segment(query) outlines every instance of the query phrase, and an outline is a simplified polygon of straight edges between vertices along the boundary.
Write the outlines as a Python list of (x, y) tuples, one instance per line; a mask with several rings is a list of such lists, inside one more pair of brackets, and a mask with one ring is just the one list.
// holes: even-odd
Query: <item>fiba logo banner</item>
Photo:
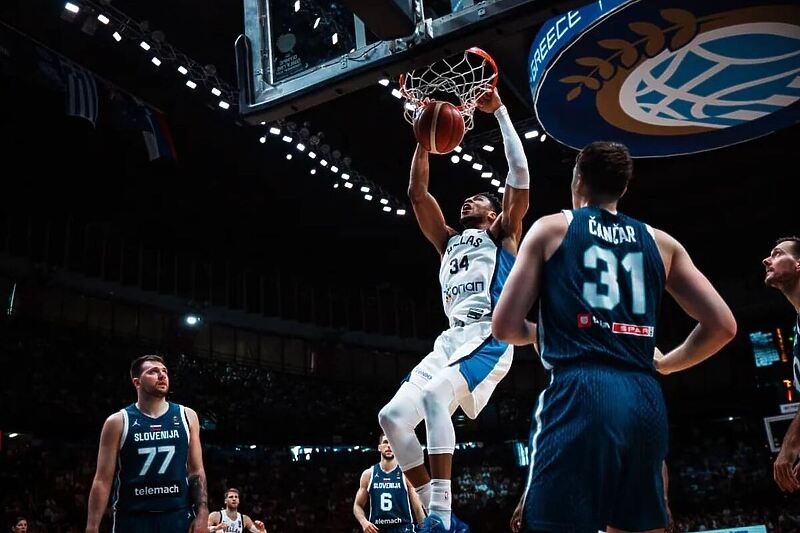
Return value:
[(800, 122), (800, 4), (743, 0), (707, 0), (699, 3), (688, 0), (635, 0), (586, 24), (582, 32), (537, 66), (536, 75), (531, 64), (530, 80), (537, 116), (548, 135), (576, 149), (598, 139), (625, 142), (635, 157), (664, 156), (711, 150), (752, 139)]

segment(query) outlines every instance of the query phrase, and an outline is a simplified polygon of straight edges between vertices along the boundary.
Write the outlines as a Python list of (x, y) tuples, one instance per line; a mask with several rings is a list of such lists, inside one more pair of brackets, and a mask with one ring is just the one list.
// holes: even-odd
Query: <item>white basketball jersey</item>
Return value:
[(466, 229), (462, 233), (454, 235), (448, 240), (442, 259), (439, 278), (442, 290), (443, 306), (451, 326), (477, 321), (490, 315), (515, 259), (513, 255), (496, 244), (486, 229)]
[(221, 523), (227, 527), (223, 530), (227, 533), (243, 533), (243, 519), (241, 513), (236, 512), (236, 518), (234, 519), (229, 518), (225, 510), (224, 509), (220, 511), (221, 517)]

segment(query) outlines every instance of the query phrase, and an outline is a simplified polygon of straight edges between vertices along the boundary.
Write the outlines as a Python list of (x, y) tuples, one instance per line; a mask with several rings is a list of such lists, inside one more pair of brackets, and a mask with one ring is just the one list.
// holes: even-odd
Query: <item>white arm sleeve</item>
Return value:
[(521, 140), (512, 123), (505, 105), (493, 112), (498, 121), (503, 139), (505, 153), (509, 168), (509, 172), (506, 180), (506, 184), (517, 189), (529, 189), (530, 185), (530, 181), (528, 165)]

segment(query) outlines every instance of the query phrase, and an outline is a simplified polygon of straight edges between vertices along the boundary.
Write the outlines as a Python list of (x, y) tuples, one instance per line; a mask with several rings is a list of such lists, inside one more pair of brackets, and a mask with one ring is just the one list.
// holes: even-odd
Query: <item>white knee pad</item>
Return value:
[(416, 426), (421, 422), (423, 413), (420, 396), (421, 392), (418, 387), (410, 383), (403, 383), (398, 391), (389, 403), (381, 409), (378, 416), (380, 425), (387, 437), (399, 464), (404, 472), (423, 464), (424, 460), (423, 451), (415, 432)]

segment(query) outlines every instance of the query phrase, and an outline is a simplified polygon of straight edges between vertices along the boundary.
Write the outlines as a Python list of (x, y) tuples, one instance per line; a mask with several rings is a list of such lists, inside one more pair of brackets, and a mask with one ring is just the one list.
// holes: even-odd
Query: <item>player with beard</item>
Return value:
[(225, 492), (224, 499), (225, 507), (219, 511), (212, 512), (209, 516), (209, 532), (243, 533), (245, 531), (252, 533), (266, 533), (265, 524), (258, 520), (254, 521), (247, 515), (238, 512), (240, 498), (238, 489), (232, 488), (228, 488)]
[[(450, 327), (436, 339), (432, 351), (414, 368), (393, 398), (379, 413), (379, 421), (396, 455), (399, 466), (418, 492), (424, 508), (431, 510), (420, 531), (425, 532), (469, 531), (467, 527), (453, 516), (451, 510), (451, 483), (455, 433), (451, 415), (459, 405), (470, 418), (476, 418), (488, 401), (493, 391), (509, 370), (513, 355), (512, 346), (495, 338), (491, 330), (492, 312), (515, 258), (522, 231), (522, 220), (528, 208), (530, 181), (527, 162), (521, 141), (496, 91), (491, 90), (478, 100), (478, 109), (494, 115), (498, 121), (509, 167), (502, 202), (492, 192), (469, 196), (463, 203), (460, 214), (461, 232), (448, 225), (437, 201), (429, 192), (429, 154), (418, 144), (412, 161), (408, 193), (421, 231), (434, 247), (440, 258), (439, 276), (444, 309)], [(430, 474), (425, 466), (422, 448), (414, 429), (424, 418), (430, 464)]]
[(137, 393), (137, 401), (107, 418), (101, 433), (96, 472), (89, 497), (86, 533), (97, 533), (113, 486), (113, 533), (206, 533), (208, 520), (206, 477), (203, 466), (198, 417), (194, 410), (165, 400), (169, 390), (169, 375), (163, 358), (155, 355), (146, 355), (133, 360), (130, 369), (130, 376)]

